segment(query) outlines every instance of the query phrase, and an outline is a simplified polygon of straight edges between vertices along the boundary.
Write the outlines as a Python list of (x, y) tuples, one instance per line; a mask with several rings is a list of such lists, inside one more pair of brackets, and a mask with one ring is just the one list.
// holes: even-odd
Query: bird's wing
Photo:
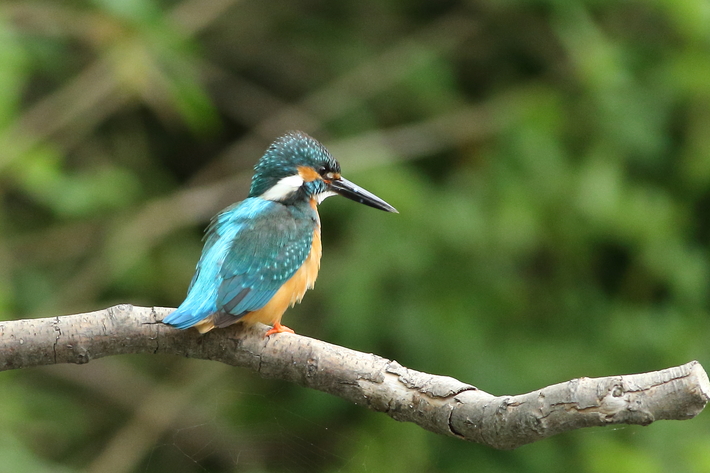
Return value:
[(225, 215), (223, 222), (217, 222), (215, 231), (230, 233), (230, 227), (238, 228), (233, 235), (222, 235), (230, 238), (231, 244), (226, 254), (219, 273), (220, 282), (216, 303), (217, 311), (235, 317), (240, 317), (246, 313), (257, 310), (265, 306), (283, 284), (290, 279), (301, 266), (311, 250), (315, 221), (310, 218), (297, 218), (283, 205), (268, 201), (268, 206), (255, 213), (242, 209), (236, 209), (232, 215)]
[(204, 248), (185, 300), (178, 309), (166, 317), (163, 322), (179, 328), (190, 327), (213, 315), (214, 326), (231, 323), (248, 312), (257, 310), (263, 307), (304, 262), (310, 250), (317, 220), (306, 215), (298, 219), (284, 206), (278, 203), (256, 198), (249, 198), (224, 210), (213, 219), (206, 232)]

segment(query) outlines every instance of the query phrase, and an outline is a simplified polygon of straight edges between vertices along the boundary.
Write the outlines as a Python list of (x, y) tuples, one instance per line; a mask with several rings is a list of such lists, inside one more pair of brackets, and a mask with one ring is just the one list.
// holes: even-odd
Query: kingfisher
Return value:
[(301, 301), (306, 291), (313, 288), (319, 271), (322, 252), (320, 220), (317, 207), (325, 198), (336, 194), (377, 209), (397, 213), (396, 209), (380, 198), (342, 177), (340, 165), (322, 144), (303, 132), (290, 132), (274, 141), (255, 166), (248, 197), (222, 211), (213, 218), (206, 231), (204, 248), (184, 301), (176, 310), (163, 319), (163, 323), (182, 329), (195, 327), (201, 334), (239, 322), (247, 324), (261, 323), (273, 326), (265, 335), (294, 331), (280, 323), (286, 309)]

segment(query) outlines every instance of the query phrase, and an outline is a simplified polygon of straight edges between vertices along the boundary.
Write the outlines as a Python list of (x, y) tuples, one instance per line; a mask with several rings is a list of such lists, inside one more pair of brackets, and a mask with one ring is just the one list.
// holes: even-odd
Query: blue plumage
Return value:
[(183, 329), (195, 326), (202, 332), (229, 325), (250, 314), (250, 322), (260, 321), (275, 325), (269, 333), (291, 331), (280, 324), (281, 316), (289, 305), (299, 301), (307, 289), (313, 286), (320, 262), (320, 225), (316, 207), (323, 199), (336, 193), (373, 207), (392, 212), (397, 211), (384, 201), (341, 177), (339, 164), (319, 142), (299, 131), (283, 135), (273, 143), (256, 165), (248, 198), (224, 210), (213, 219), (207, 230), (204, 248), (185, 299), (178, 309), (163, 319), (164, 323)]
[(318, 217), (310, 205), (288, 206), (258, 198), (249, 198), (244, 201), (226, 209), (214, 218), (207, 231), (205, 246), (186, 298), (177, 310), (162, 321), (178, 328), (189, 328), (214, 313), (221, 313), (219, 318), (226, 322), (235, 321), (245, 313), (261, 309), (277, 291), (302, 265), (311, 249), (312, 240)]

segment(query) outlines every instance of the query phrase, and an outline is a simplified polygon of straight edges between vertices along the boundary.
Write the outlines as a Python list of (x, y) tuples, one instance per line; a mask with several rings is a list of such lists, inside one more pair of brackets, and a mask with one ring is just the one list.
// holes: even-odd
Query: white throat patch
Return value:
[(315, 196), (318, 203), (319, 204), (323, 202), (326, 198), (332, 196), (337, 195), (337, 193), (332, 191), (325, 191)]
[(298, 174), (285, 177), (279, 180), (275, 185), (270, 188), (260, 196), (262, 199), (274, 201), (281, 201), (289, 197), (303, 185), (304, 181), (302, 177)]

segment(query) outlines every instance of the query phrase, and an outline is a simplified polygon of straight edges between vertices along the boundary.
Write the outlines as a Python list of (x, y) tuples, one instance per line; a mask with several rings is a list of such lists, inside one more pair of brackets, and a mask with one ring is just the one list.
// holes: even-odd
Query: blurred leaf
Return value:
[(12, 120), (17, 112), (21, 102), (22, 93), (28, 76), (28, 63), (26, 55), (11, 26), (0, 15), (0, 63), (3, 67), (0, 67), (0, 130), (6, 127)]

